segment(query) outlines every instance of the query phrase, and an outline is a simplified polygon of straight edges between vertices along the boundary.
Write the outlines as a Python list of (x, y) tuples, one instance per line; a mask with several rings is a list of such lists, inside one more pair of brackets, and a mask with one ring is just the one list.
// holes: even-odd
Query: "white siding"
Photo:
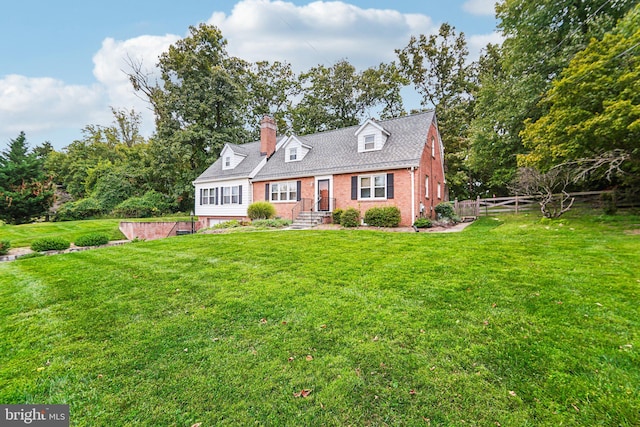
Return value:
[[(363, 152), (377, 150), (381, 150), (383, 146), (386, 141), (387, 137), (381, 130), (372, 124), (368, 124), (361, 129), (358, 134), (358, 152)], [(375, 148), (372, 150), (365, 150), (365, 136), (373, 135), (375, 139)]]
[[(241, 179), (222, 181), (218, 181), (206, 183), (197, 183), (195, 186), (195, 216), (245, 217), (247, 214), (247, 208), (252, 202), (251, 197), (252, 193), (249, 180), (245, 179)], [(235, 187), (242, 186), (242, 195), (241, 193), (242, 204), (237, 204), (231, 203), (221, 204), (222, 194), (224, 187)], [(201, 189), (212, 189), (218, 188), (218, 204), (202, 204), (200, 199)]]

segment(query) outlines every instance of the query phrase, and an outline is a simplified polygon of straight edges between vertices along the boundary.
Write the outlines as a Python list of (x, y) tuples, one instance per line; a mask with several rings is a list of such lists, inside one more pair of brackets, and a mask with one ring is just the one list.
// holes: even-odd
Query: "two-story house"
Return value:
[(438, 130), (435, 111), (380, 121), (369, 119), (360, 125), (303, 136), (292, 135), (277, 138), (275, 121), (266, 115), (261, 122), (261, 141), (240, 145), (228, 144), (223, 148), (220, 158), (195, 181), (195, 212), (205, 227), (222, 221), (246, 218), (247, 208), (253, 201), (266, 200), (272, 203), (280, 217), (293, 219), (304, 211), (330, 212), (336, 209), (357, 208), (363, 215), (370, 207), (394, 205), (400, 209), (402, 226), (410, 226), (418, 216), (434, 217), (433, 207), (447, 199), (443, 157), (444, 150)]

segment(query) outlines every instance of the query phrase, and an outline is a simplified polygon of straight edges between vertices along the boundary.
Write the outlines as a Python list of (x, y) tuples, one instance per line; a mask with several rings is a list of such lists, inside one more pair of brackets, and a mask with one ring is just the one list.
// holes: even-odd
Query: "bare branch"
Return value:
[(625, 150), (619, 149), (615, 149), (600, 154), (594, 157), (588, 158), (584, 158), (573, 161), (566, 162), (555, 166), (551, 169), (571, 167), (575, 168), (575, 173), (573, 177), (573, 182), (576, 183), (583, 180), (596, 173), (601, 174), (610, 182), (615, 175), (623, 175), (627, 173), (621, 168), (623, 164), (631, 158), (631, 154)]

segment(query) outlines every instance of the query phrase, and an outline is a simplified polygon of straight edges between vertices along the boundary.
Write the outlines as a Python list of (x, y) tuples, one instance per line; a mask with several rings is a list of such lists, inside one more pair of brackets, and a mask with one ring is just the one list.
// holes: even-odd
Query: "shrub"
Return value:
[(339, 209), (335, 209), (332, 214), (332, 222), (335, 224), (340, 224), (341, 220), (341, 216), (345, 210), (337, 208)]
[(270, 203), (266, 201), (259, 201), (255, 202), (248, 206), (247, 211), (247, 215), (251, 220), (255, 220), (268, 219), (272, 218), (276, 215), (276, 211), (274, 206)]
[(386, 207), (373, 207), (366, 211), (364, 221), (368, 225), (376, 227), (397, 227), (401, 220), (401, 214), (399, 209), (395, 206), (388, 206)]
[(291, 224), (291, 221), (286, 219), (261, 219), (257, 220), (253, 220), (251, 224), (256, 227), (265, 228), (280, 228), (288, 226)]
[(78, 246), (98, 246), (106, 244), (109, 242), (109, 235), (102, 233), (92, 233), (85, 235), (81, 236), (74, 242)]
[(68, 202), (63, 205), (57, 210), (55, 220), (58, 221), (67, 221), (88, 219), (97, 217), (105, 213), (103, 208), (99, 201), (93, 198), (86, 198), (72, 202)]
[(234, 228), (241, 227), (241, 223), (237, 220), (231, 220), (223, 222), (214, 225), (212, 228), (215, 229), (219, 229)]
[(360, 212), (354, 208), (349, 208), (343, 212), (340, 217), (340, 224), (344, 227), (352, 228), (353, 227), (358, 227), (360, 223)]
[(11, 246), (9, 240), (0, 240), (0, 255), (4, 255), (8, 254), (8, 252)]
[(443, 202), (439, 204), (434, 208), (438, 216), (438, 219), (455, 219), (456, 217), (454, 208), (452, 204), (448, 202)]
[(428, 218), (417, 218), (413, 225), (418, 228), (430, 228), (432, 227), (432, 223), (430, 219)]
[(62, 237), (45, 237), (34, 240), (31, 245), (31, 249), (36, 252), (40, 252), (52, 250), (67, 250), (70, 246), (70, 242)]
[(146, 193), (141, 197), (131, 197), (119, 204), (113, 209), (112, 214), (116, 216), (128, 218), (144, 218), (163, 215), (162, 214), (170, 212), (174, 206), (170, 198), (170, 197), (158, 192), (151, 190)]

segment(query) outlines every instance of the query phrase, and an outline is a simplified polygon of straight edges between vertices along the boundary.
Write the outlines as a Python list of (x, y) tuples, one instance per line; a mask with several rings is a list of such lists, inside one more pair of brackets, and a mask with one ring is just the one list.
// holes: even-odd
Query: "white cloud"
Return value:
[(227, 47), (230, 54), (251, 61), (265, 60), (289, 62), (296, 71), (305, 71), (319, 64), (331, 65), (339, 60), (346, 59), (359, 69), (376, 66), (381, 62), (388, 62), (395, 59), (394, 49), (403, 47), (407, 44), (411, 35), (428, 34), (437, 31), (432, 21), (427, 15), (405, 14), (393, 10), (365, 9), (338, 1), (332, 2), (316, 1), (300, 7), (286, 1), (244, 0), (237, 3), (229, 15), (216, 11), (207, 22), (218, 27), (229, 42)]
[[(16, 137), (20, 131), (25, 131), (28, 141), (31, 134), (41, 135), (51, 130), (64, 127), (80, 129), (95, 119), (104, 104), (105, 95), (104, 88), (100, 85), (85, 86), (79, 85), (67, 85), (62, 81), (51, 78), (31, 78), (19, 75), (8, 75), (0, 80), (0, 143)], [(42, 142), (45, 138), (36, 143)]]
[(495, 16), (495, 5), (498, 0), (467, 0), (463, 5), (463, 10), (474, 15), (487, 16)]
[(108, 104), (104, 106), (104, 110), (109, 114), (108, 120), (103, 124), (107, 125), (111, 123), (112, 118), (108, 107), (133, 109), (142, 115), (142, 133), (149, 137), (153, 130), (154, 118), (147, 103), (141, 98), (142, 94), (136, 94), (128, 78), (127, 73), (131, 72), (130, 61), (141, 64), (143, 71), (149, 74), (151, 81), (159, 77), (156, 66), (159, 56), (181, 37), (176, 35), (154, 36), (146, 35), (122, 41), (117, 41), (112, 38), (108, 38), (103, 41), (101, 49), (93, 56), (94, 65), (93, 74), (105, 91)]

